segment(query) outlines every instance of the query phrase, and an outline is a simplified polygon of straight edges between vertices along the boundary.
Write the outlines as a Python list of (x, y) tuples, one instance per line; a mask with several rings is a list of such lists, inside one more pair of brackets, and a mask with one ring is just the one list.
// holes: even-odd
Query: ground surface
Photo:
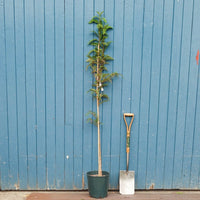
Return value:
[[(200, 191), (161, 191), (163, 192), (157, 191), (136, 191), (135, 195), (128, 196), (124, 195), (121, 195), (117, 192), (109, 192), (108, 196), (106, 200), (154, 200), (200, 200)], [(94, 198), (89, 197), (88, 192), (0, 192), (0, 200), (90, 200)]]

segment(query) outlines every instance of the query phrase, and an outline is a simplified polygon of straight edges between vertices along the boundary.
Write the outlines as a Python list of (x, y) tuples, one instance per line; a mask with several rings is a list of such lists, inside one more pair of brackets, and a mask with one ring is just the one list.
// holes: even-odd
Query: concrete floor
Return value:
[[(105, 199), (110, 200), (162, 200), (200, 200), (200, 191), (136, 191), (135, 195), (125, 196), (127, 195), (121, 195), (117, 192), (109, 192), (108, 197)], [(88, 192), (0, 192), (0, 200), (90, 200), (94, 198), (89, 197)]]
[(31, 192), (22, 192), (18, 191), (16, 192), (12, 191), (6, 192), (8, 191), (0, 191), (0, 200), (26, 200), (27, 196), (31, 194)]

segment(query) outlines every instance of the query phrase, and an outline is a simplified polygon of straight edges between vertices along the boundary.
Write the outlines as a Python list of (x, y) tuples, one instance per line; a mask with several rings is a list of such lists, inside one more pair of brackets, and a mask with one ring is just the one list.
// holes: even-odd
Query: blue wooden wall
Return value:
[(136, 171), (136, 189), (143, 189), (155, 188), (160, 189), (190, 188), (200, 190), (200, 95), (199, 66), (196, 60), (196, 55), (200, 45), (200, 0), (194, 0), (45, 0), (0, 0), (0, 181), (1, 190), (14, 189), (26, 190), (67, 189), (87, 189), (86, 172), (93, 169), (97, 169), (97, 129), (86, 122), (86, 113), (90, 110), (95, 110), (95, 103), (87, 92), (91, 85), (92, 79), (90, 73), (85, 70), (87, 53), (91, 48), (87, 44), (92, 37), (91, 31), (93, 27), (87, 23), (96, 12), (104, 10), (106, 19), (115, 30), (110, 32), (110, 38), (113, 42), (108, 52), (115, 59), (110, 66), (110, 70), (121, 73), (123, 77), (114, 80), (113, 85), (109, 86), (106, 90), (110, 97), (110, 101), (101, 106), (102, 132), (102, 145), (103, 169), (110, 171), (110, 189), (118, 189), (118, 179), (119, 171), (125, 169), (126, 165), (125, 138), (126, 131), (123, 116), (123, 112), (133, 112), (135, 116), (131, 134), (130, 169)]

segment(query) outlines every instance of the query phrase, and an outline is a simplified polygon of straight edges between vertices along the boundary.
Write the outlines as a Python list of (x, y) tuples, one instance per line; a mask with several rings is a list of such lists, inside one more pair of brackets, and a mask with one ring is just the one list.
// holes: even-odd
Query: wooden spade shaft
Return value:
[[(128, 173), (129, 165), (129, 159), (130, 145), (130, 134), (131, 128), (134, 118), (134, 114), (132, 113), (124, 113), (124, 115), (123, 115), (126, 126), (127, 131), (126, 138), (126, 147), (127, 159), (127, 163), (126, 170)], [(130, 121), (129, 127), (126, 120), (126, 117), (132, 117), (131, 122)]]

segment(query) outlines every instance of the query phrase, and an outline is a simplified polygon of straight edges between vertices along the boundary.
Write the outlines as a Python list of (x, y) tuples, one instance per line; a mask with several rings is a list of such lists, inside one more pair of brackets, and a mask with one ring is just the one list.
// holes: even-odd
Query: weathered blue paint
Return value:
[(109, 37), (113, 42), (107, 52), (115, 59), (109, 67), (110, 71), (116, 71), (124, 75), (114, 80), (112, 85), (104, 90), (110, 95), (110, 100), (101, 107), (101, 119), (104, 124), (101, 128), (103, 169), (110, 172), (110, 189), (118, 188), (119, 171), (125, 169), (126, 163), (125, 141), (126, 128), (122, 117), (124, 112), (134, 112), (135, 118), (131, 133), (130, 170), (136, 170), (136, 189), (173, 189), (177, 188), (200, 189), (200, 106), (199, 102), (200, 94), (199, 68), (195, 58), (200, 45), (200, 2), (196, 0), (108, 0), (85, 0), (81, 1), (65, 0), (60, 1), (52, 0), (46, 1), (26, 0), (0, 0), (0, 133), (0, 189), (5, 190), (47, 190), (55, 189), (60, 190), (87, 189), (86, 171), (97, 169), (97, 132), (96, 127), (86, 123), (86, 112), (97, 109), (95, 103), (87, 92), (91, 86), (92, 78), (89, 72), (85, 70), (87, 52), (92, 48), (87, 45), (92, 36), (91, 32), (92, 26), (87, 23), (96, 12), (103, 10), (110, 25), (114, 27)]
[(65, 56), (64, 43), (64, 15), (65, 11), (64, 9), (65, 7), (64, 0), (60, 1), (55, 1), (55, 60), (56, 58), (55, 67), (55, 85), (56, 91), (55, 95), (56, 100), (55, 105), (55, 112), (56, 134), (55, 138), (56, 152), (56, 158), (55, 162), (56, 174), (56, 180), (55, 187), (61, 189), (65, 188), (64, 187), (64, 177), (65, 171), (64, 169), (65, 151), (64, 145), (65, 147), (64, 138), (64, 113), (65, 109), (64, 94), (64, 83), (65, 61), (64, 54)]
[(184, 133), (185, 126), (186, 120), (187, 96), (188, 92), (187, 87), (188, 84), (190, 60), (191, 42), (192, 19), (193, 11), (193, 3), (185, 1), (184, 4), (183, 18), (182, 33), (182, 45), (179, 64), (180, 71), (179, 80), (179, 91), (177, 99), (177, 111), (176, 134), (175, 149), (174, 158), (173, 187), (183, 187), (182, 180), (182, 171), (183, 163), (184, 151), (183, 153), (185, 140)]
[[(73, 58), (74, 52), (73, 48), (74, 44), (74, 35), (73, 37), (74, 30), (73, 28), (74, 24), (73, 17), (74, 11), (73, 6), (74, 8), (74, 1), (72, 0), (65, 5), (65, 13), (69, 13), (65, 16), (65, 27), (70, 27), (65, 31), (66, 38), (70, 38), (72, 39), (65, 40), (65, 46), (69, 48), (71, 50), (69, 51), (65, 51), (65, 59), (68, 67), (66, 67), (65, 76), (68, 77), (66, 80), (65, 92), (65, 96), (68, 100), (67, 99), (68, 103), (64, 105), (66, 110), (65, 113), (65, 173), (65, 186), (66, 188), (73, 189), (73, 181), (74, 173), (73, 175), (74, 169), (73, 150), (74, 148), (72, 144), (73, 144), (74, 138), (73, 132), (74, 132), (74, 83), (74, 73), (75, 73), (73, 64), (74, 62), (74, 56)], [(68, 75), (71, 74), (70, 76)]]
[(56, 175), (55, 160), (55, 127), (56, 127), (55, 122), (55, 90), (56, 92), (55, 85), (55, 39), (54, 41), (55, 33), (55, 29), (54, 25), (55, 19), (55, 9), (54, 2), (55, 1), (51, 0), (45, 4), (45, 26), (46, 32), (45, 36), (46, 52), (46, 109), (46, 122), (46, 133), (48, 133), (48, 137), (46, 137), (46, 151), (48, 152), (46, 156), (46, 169), (48, 169), (48, 171), (46, 171), (46, 181), (45, 181), (47, 189), (51, 189), (55, 188), (55, 179)]

